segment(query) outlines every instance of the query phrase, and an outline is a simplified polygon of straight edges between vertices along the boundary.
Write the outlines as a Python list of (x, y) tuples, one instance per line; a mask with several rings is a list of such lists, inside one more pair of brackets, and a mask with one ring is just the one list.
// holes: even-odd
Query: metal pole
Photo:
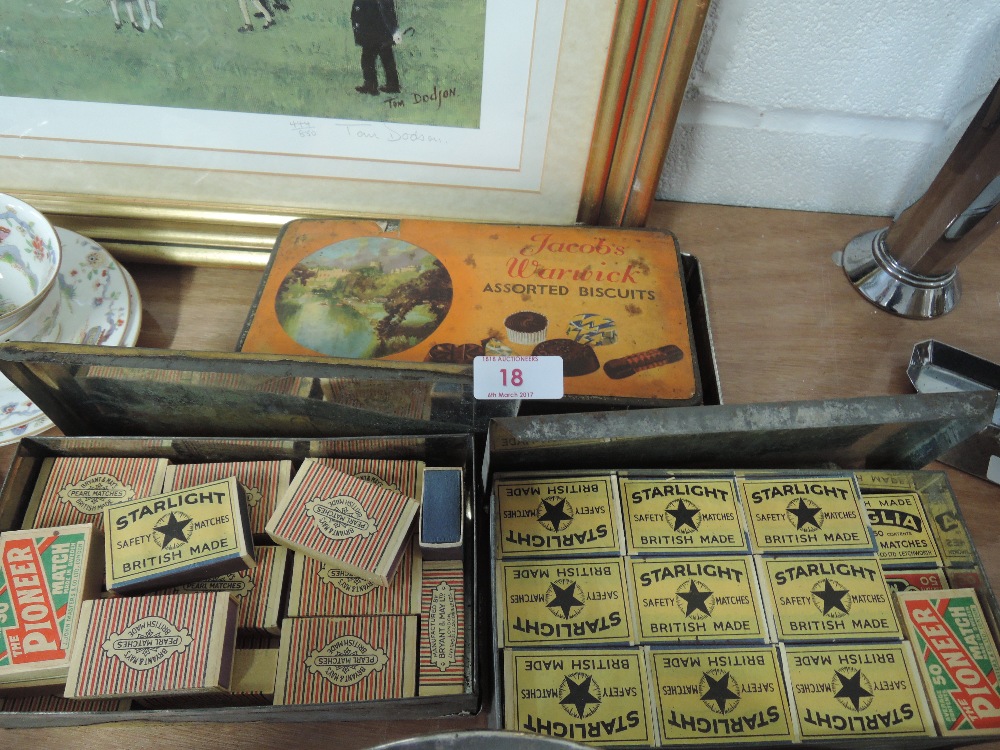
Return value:
[(958, 266), (1000, 223), (1000, 85), (998, 81), (935, 178), (921, 198), (900, 213), (888, 228), (865, 233), (854, 238), (844, 249), (842, 263), (845, 274), (862, 295), (881, 308), (904, 317), (923, 319), (938, 317), (952, 310), (960, 298)]

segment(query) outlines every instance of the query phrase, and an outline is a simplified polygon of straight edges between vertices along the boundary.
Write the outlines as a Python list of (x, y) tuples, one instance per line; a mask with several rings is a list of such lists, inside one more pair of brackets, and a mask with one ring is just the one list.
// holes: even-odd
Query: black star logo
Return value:
[(806, 524), (810, 524), (818, 530), (820, 527), (820, 522), (817, 517), (820, 511), (819, 507), (809, 507), (806, 503), (804, 499), (800, 498), (798, 502), (798, 506), (794, 508), (788, 508), (788, 512), (796, 517), (796, 530), (801, 530)]
[(583, 718), (587, 706), (593, 704), (600, 704), (600, 700), (590, 693), (592, 677), (588, 676), (579, 683), (574, 681), (571, 677), (567, 675), (565, 681), (568, 687), (568, 693), (560, 702), (561, 705), (567, 706), (572, 705), (576, 710), (576, 714), (577, 718)]
[(706, 703), (714, 700), (717, 704), (719, 713), (726, 713), (726, 702), (730, 700), (737, 701), (740, 699), (740, 695), (729, 688), (730, 674), (727, 672), (717, 679), (712, 677), (709, 673), (704, 673), (703, 676), (708, 685), (706, 692), (701, 696), (701, 700)]
[(869, 698), (874, 697), (872, 693), (862, 686), (861, 681), (863, 676), (861, 671), (857, 671), (853, 676), (849, 678), (844, 676), (840, 671), (835, 671), (835, 675), (840, 683), (840, 689), (834, 696), (839, 699), (846, 699), (850, 700), (856, 711), (862, 710), (861, 703), (864, 698)]
[(690, 589), (686, 592), (678, 591), (678, 596), (684, 600), (687, 605), (685, 615), (690, 616), (696, 611), (700, 610), (707, 615), (711, 615), (707, 607), (707, 601), (714, 593), (709, 590), (699, 591), (696, 586), (696, 582), (693, 579), (690, 583)]
[(176, 517), (173, 511), (171, 511), (169, 520), (159, 526), (154, 526), (154, 531), (161, 533), (164, 537), (160, 547), (165, 549), (171, 541), (176, 540), (183, 543), (189, 541), (184, 532), (184, 528), (191, 522), (190, 518), (182, 520)]
[(682, 526), (687, 526), (692, 530), (696, 530), (695, 518), (700, 511), (695, 505), (686, 506), (683, 499), (679, 499), (678, 504), (676, 508), (669, 508), (665, 511), (674, 517), (674, 531), (680, 531)]
[(827, 615), (834, 609), (839, 609), (844, 615), (849, 612), (844, 600), (849, 592), (845, 589), (838, 590), (833, 588), (829, 579), (825, 579), (822, 591), (813, 591), (812, 594), (820, 599), (823, 604), (822, 614)]
[(568, 619), (573, 608), (578, 606), (582, 606), (585, 603), (575, 596), (575, 591), (577, 587), (577, 582), (571, 582), (567, 587), (561, 587), (555, 583), (551, 584), (554, 592), (554, 598), (545, 605), (551, 609), (560, 608), (564, 619)]
[(541, 516), (537, 517), (540, 523), (550, 522), (555, 532), (560, 531), (560, 524), (564, 522), (568, 523), (572, 519), (572, 515), (566, 513), (565, 508), (567, 500), (563, 498), (552, 504), (546, 500), (541, 501), (545, 507), (545, 509)]

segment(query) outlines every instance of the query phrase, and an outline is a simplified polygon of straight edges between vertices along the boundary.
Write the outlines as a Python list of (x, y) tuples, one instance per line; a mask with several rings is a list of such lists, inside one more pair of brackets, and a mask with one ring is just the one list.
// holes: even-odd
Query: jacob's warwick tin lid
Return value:
[(500, 478), (494, 484), (494, 500), (497, 519), (497, 558), (622, 554), (623, 538), (619, 518), (620, 507), (617, 492), (617, 483), (613, 474), (544, 478)]
[(161, 588), (247, 569), (255, 565), (254, 549), (241, 488), (235, 478), (226, 479), (115, 505), (105, 509), (105, 527), (106, 587), (109, 591), (124, 592)]
[(695, 744), (770, 742), (790, 742), (797, 739), (796, 725), (791, 711), (776, 646), (762, 646), (745, 648), (705, 647), (651, 651), (649, 655), (654, 704), (657, 708), (661, 742)]
[(743, 525), (735, 481), (727, 478), (665, 477), (661, 479), (646, 479), (623, 477), (620, 482), (623, 515), (625, 520), (627, 548), (631, 554), (749, 553), (747, 538)]
[(409, 536), (412, 523), (419, 509), (419, 501), (388, 488), (350, 475), (319, 463), (316, 459), (305, 459), (286, 494), (265, 528), (273, 539), (297, 551), (354, 575), (387, 587)]
[(856, 483), (852, 476), (779, 476), (755, 477), (751, 475), (737, 479), (749, 525), (753, 550), (762, 554), (808, 554), (824, 552), (872, 552), (874, 547)]
[(532, 650), (509, 649), (504, 651), (505, 673), (505, 729), (556, 737), (595, 746), (648, 746), (657, 744), (657, 735), (646, 676), (646, 652), (642, 649), (564, 650), (560, 649)]
[(781, 641), (902, 639), (902, 632), (896, 614), (892, 593), (884, 579), (880, 564), (871, 556), (833, 556), (820, 558), (757, 558), (759, 577), (768, 592), (769, 613), (774, 637)]
[(792, 698), (804, 741), (840, 738), (892, 738), (936, 735), (909, 646), (905, 643), (881, 644), (782, 646)]
[(943, 735), (955, 737), (997, 732), (1000, 727), (1000, 658), (974, 589), (950, 589), (949, 590), (905, 592), (897, 595), (904, 624), (918, 664), (939, 731)]
[(684, 641), (748, 641), (765, 642), (769, 641), (767, 623), (763, 610), (754, 566), (751, 557), (711, 557), (629, 559), (631, 585), (634, 592), (640, 642), (645, 643), (660, 643)]
[(623, 558), (568, 558), (555, 562), (502, 561), (497, 563), (497, 578), (500, 599), (497, 609), (497, 633), (500, 646), (619, 644), (634, 643), (633, 616), (626, 578), (625, 564)]

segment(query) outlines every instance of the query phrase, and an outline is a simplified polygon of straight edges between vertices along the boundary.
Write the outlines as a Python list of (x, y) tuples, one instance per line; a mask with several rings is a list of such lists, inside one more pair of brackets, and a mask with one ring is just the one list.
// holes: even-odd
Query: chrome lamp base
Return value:
[(865, 232), (851, 240), (844, 249), (842, 257), (842, 267), (849, 280), (861, 295), (880, 308), (903, 317), (915, 319), (932, 319), (950, 312), (958, 303), (960, 296), (960, 286), (956, 267), (942, 276), (929, 277), (914, 273), (900, 265), (887, 253), (884, 240), (888, 229)]

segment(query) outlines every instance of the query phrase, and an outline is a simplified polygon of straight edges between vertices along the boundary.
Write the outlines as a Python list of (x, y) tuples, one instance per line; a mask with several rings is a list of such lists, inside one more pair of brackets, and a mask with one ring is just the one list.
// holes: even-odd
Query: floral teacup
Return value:
[(26, 320), (39, 306), (49, 293), (56, 281), (61, 261), (61, 247), (54, 228), (39, 211), (13, 196), (0, 194), (0, 336)]

